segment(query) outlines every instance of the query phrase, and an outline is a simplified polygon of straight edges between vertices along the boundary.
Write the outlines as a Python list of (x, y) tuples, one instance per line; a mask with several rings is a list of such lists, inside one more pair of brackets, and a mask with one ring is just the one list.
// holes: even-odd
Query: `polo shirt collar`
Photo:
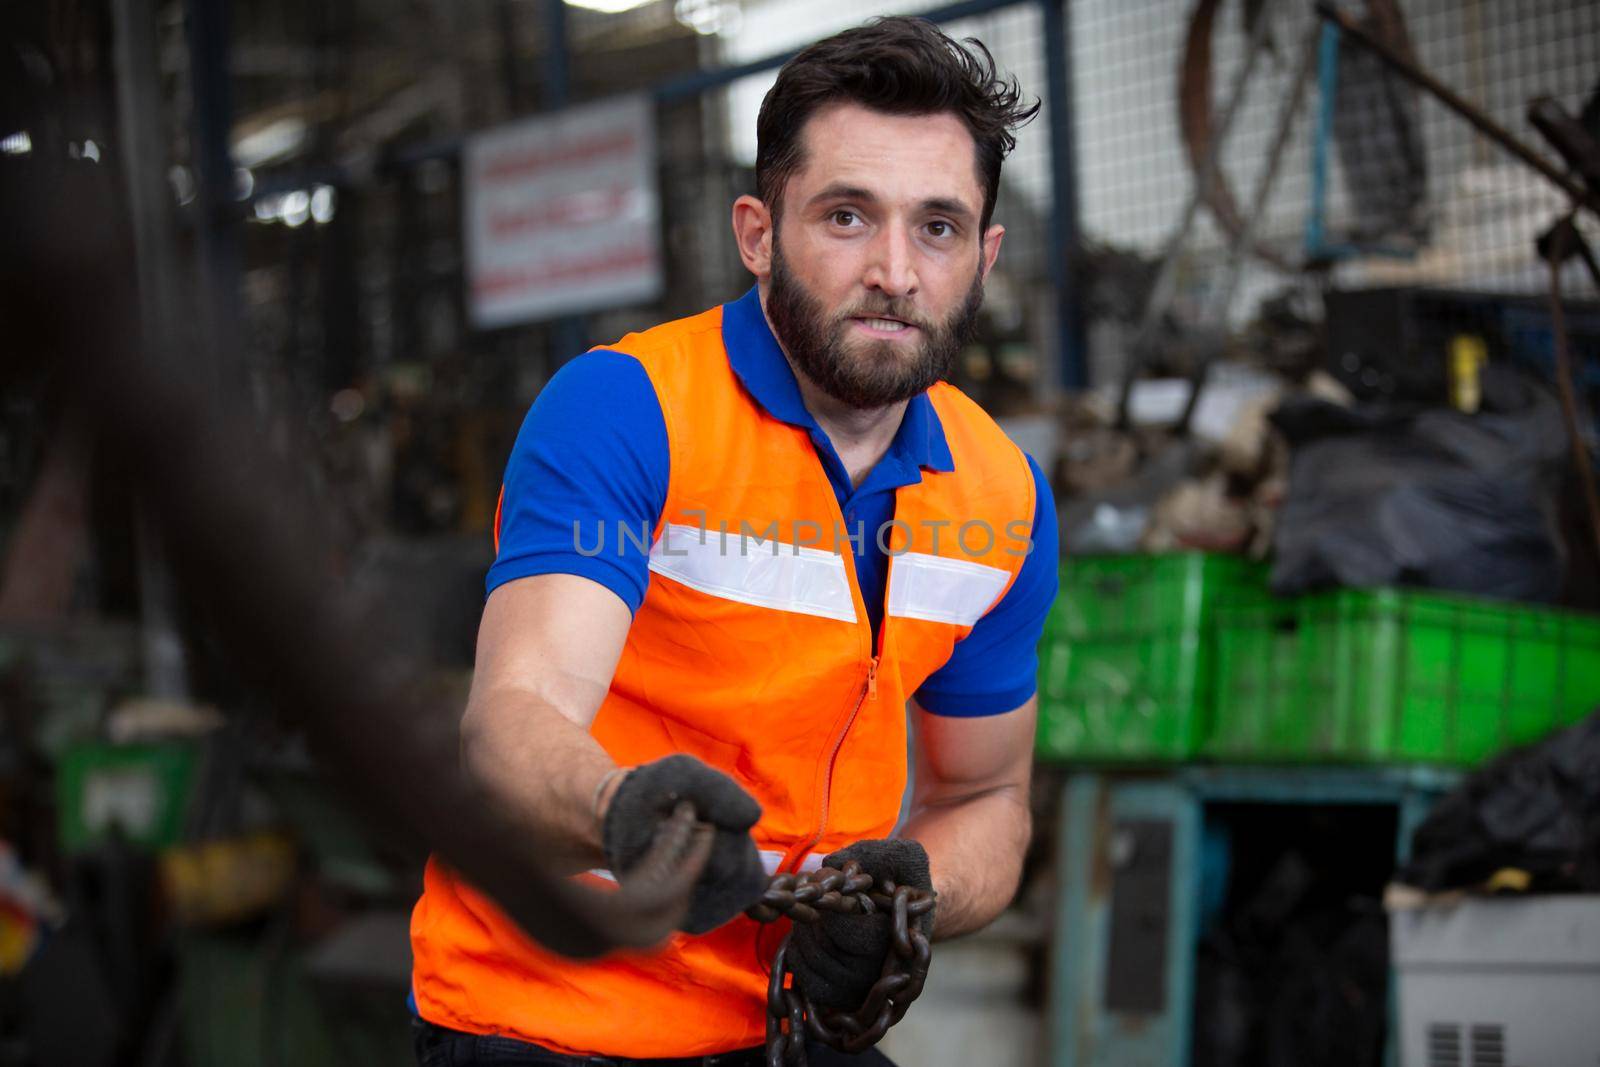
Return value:
[[(773, 417), (821, 436), (821, 427), (806, 408), (794, 373), (769, 327), (761, 306), (758, 287), (752, 287), (744, 296), (723, 306), (722, 334), (731, 367), (750, 395)], [(942, 472), (954, 471), (953, 458), (938, 414), (925, 391), (910, 399), (890, 451), (915, 466)]]

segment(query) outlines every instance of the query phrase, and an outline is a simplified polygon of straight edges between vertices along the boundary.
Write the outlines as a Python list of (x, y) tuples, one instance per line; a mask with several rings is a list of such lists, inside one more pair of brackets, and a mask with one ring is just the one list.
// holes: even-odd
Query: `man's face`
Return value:
[(780, 218), (775, 220), (765, 308), (777, 337), (799, 369), (827, 394), (850, 407), (871, 410), (911, 398), (945, 376), (959, 350), (970, 338), (983, 293), (983, 281), (1004, 231), (992, 226), (988, 243), (979, 229), (983, 199), (972, 136), (954, 115), (896, 116), (845, 103), (814, 114), (804, 129), (805, 162), (784, 189)]

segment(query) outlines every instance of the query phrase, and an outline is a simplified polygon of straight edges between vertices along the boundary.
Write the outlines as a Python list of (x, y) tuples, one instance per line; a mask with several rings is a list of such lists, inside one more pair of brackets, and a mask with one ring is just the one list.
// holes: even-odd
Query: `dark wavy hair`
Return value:
[(987, 230), (997, 196), (1003, 158), (1016, 146), (1013, 130), (1033, 119), (1041, 108), (1038, 100), (1025, 104), (1018, 81), (1000, 76), (990, 51), (976, 38), (957, 43), (929, 21), (915, 17), (883, 17), (812, 44), (783, 66), (763, 101), (757, 123), (756, 194), (777, 217), (786, 183), (804, 163), (802, 129), (813, 114), (831, 104), (847, 102), (895, 115), (954, 114), (963, 122), (975, 140), (977, 169), (984, 192), (982, 227)]

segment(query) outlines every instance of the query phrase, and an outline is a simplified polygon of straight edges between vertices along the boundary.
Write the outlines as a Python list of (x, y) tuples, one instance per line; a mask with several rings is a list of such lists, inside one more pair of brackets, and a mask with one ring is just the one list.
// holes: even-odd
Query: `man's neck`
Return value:
[(844, 404), (822, 390), (797, 366), (779, 340), (779, 345), (794, 374), (805, 406), (825, 432), (848, 472), (853, 486), (858, 487), (870, 471), (886, 453), (900, 427), (908, 402), (903, 400), (879, 408), (863, 409)]
[(802, 396), (807, 408), (826, 433), (849, 474), (853, 486), (857, 487), (888, 450), (901, 424), (908, 402), (903, 400), (881, 408), (864, 410), (843, 405), (822, 391), (791, 361)]

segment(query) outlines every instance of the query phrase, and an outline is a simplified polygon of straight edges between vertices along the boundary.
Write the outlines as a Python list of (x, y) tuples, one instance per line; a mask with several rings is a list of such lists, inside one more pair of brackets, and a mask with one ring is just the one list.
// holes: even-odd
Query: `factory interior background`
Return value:
[[(918, 14), (985, 45), (1042, 108), (1005, 164), (996, 215), (1008, 233), (978, 325), (952, 376), (1048, 474), (1060, 514), (1061, 588), (1041, 641), (1032, 841), (1016, 901), (987, 930), (938, 945), (926, 991), (882, 1045), (901, 1064), (1501, 1067), (1600, 1063), (1600, 438), (1600, 4), (1572, 0), (969, 0), (944, 4), (814, 0), (49, 0), (8, 9), (0, 74), (0, 200), (7, 219), (0, 500), (0, 1065), (410, 1064), (408, 922), (432, 841), (391, 798), (453, 773), (502, 473), (527, 408), (562, 364), (596, 344), (736, 298), (751, 285), (728, 229), (729, 204), (754, 188), (755, 116), (779, 63), (805, 45), (875, 15)], [(606, 187), (488, 221), (497, 190), (590, 163), (610, 151)], [(626, 253), (585, 245), (597, 222), (624, 213), (635, 227)], [(209, 415), (233, 450), (205, 448), (184, 413)], [(372, 698), (400, 671), (406, 716)], [(542, 241), (566, 262), (516, 258)]]

